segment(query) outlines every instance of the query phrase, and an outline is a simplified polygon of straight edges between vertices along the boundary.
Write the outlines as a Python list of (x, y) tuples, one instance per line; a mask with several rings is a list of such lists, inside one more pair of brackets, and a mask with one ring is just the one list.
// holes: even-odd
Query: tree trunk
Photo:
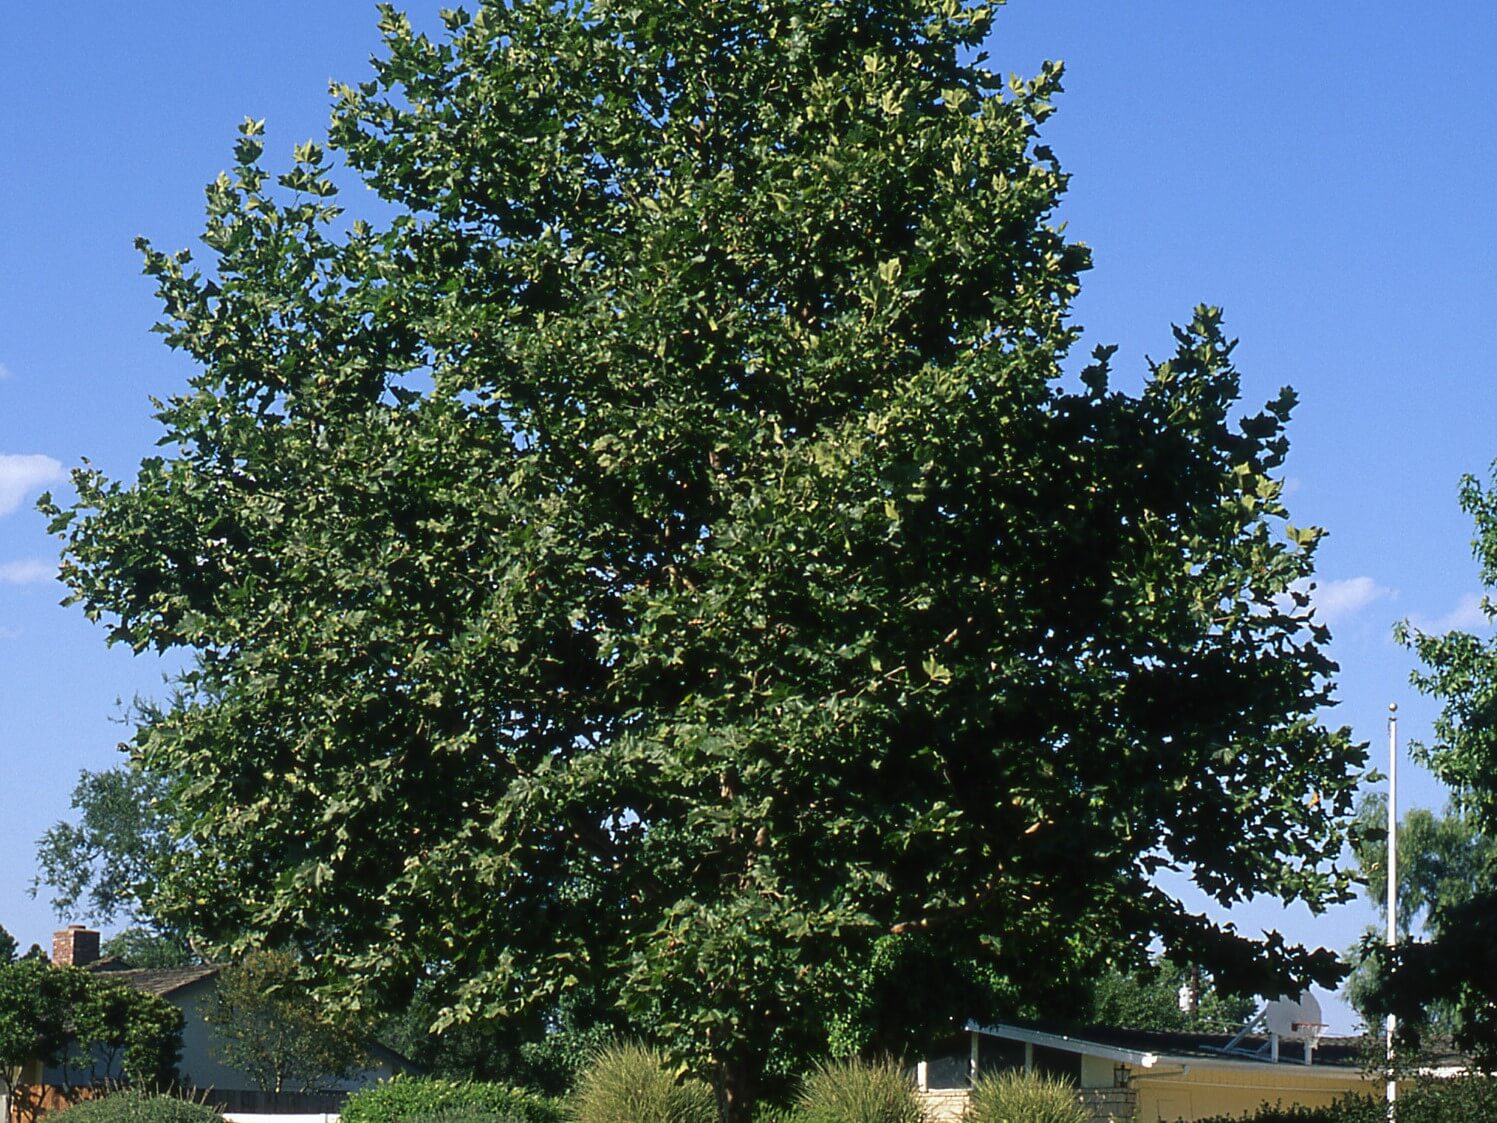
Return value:
[(718, 1067), (714, 1087), (718, 1105), (719, 1123), (751, 1123), (757, 1092), (757, 1082), (753, 1068), (743, 1060), (723, 1061)]

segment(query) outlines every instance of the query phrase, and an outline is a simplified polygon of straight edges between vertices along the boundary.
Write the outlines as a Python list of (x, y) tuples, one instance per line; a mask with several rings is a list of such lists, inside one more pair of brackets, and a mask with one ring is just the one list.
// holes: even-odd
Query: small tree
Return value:
[(349, 1016), (321, 1007), (307, 989), (296, 958), (282, 951), (265, 950), (252, 953), (221, 973), (208, 1019), (218, 1032), (221, 1060), (245, 1071), (262, 1091), (317, 1091), (346, 1076), (368, 1059), (357, 1027)]
[(64, 1065), (68, 1083), (89, 1084), (104, 1078), (121, 1078), (133, 1084), (160, 1086), (174, 1081), (183, 1025), (182, 1011), (158, 996), (139, 992), (115, 980), (74, 967), (50, 965), (45, 959), (29, 957), (0, 965), (0, 1074), (9, 1092), (27, 1064)]

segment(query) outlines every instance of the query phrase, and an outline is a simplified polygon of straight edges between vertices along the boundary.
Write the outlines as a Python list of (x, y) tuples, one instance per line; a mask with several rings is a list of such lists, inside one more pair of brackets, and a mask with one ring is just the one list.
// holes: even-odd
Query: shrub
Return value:
[(574, 1099), (575, 1123), (716, 1123), (717, 1113), (713, 1093), (703, 1082), (692, 1079), (677, 1079), (662, 1051), (635, 1042), (614, 1043), (600, 1050), (580, 1075)]
[(1008, 1071), (1002, 1073), (980, 1077), (975, 1084), (967, 1117), (970, 1123), (1086, 1123), (1090, 1115), (1080, 1104), (1075, 1086), (1063, 1080), (1021, 1071)]
[(840, 1060), (821, 1063), (804, 1081), (798, 1100), (797, 1120), (801, 1123), (921, 1123), (923, 1115), (913, 1084), (898, 1063), (892, 1060), (873, 1062)]
[(1447, 1080), (1427, 1079), (1399, 1099), (1398, 1123), (1484, 1123), (1497, 1119), (1497, 1079), (1473, 1076)]
[(562, 1112), (553, 1102), (529, 1092), (502, 1084), (397, 1076), (372, 1087), (353, 1093), (344, 1104), (341, 1116), (344, 1123), (404, 1123), (439, 1116), (468, 1123), (477, 1123), (477, 1116), (496, 1123), (562, 1123)]
[(121, 1089), (100, 1097), (82, 1101), (59, 1112), (59, 1118), (65, 1117), (68, 1123), (224, 1123), (219, 1110), (211, 1105), (171, 1095), (151, 1093), (133, 1089)]
[[(1382, 1100), (1359, 1095), (1348, 1095), (1330, 1107), (1310, 1107), (1295, 1105), (1270, 1105), (1265, 1103), (1256, 1113), (1246, 1116), (1218, 1116), (1200, 1123), (1387, 1123), (1386, 1107)], [(1409, 1116), (1406, 1111), (1407, 1105), (1401, 1102), (1398, 1123), (1478, 1123), (1484, 1116), (1451, 1115), (1448, 1120), (1443, 1116)]]

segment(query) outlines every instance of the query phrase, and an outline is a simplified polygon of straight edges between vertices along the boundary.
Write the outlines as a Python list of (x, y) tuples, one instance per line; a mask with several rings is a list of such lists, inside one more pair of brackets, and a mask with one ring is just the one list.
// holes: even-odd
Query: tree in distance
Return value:
[[(1497, 850), (1492, 845), (1497, 829), (1497, 639), (1459, 630), (1436, 636), (1403, 623), (1397, 637), (1417, 654), (1425, 668), (1410, 677), (1416, 688), (1442, 703), (1431, 744), (1413, 746), (1414, 756), (1452, 789), (1451, 805), (1443, 819), (1433, 819), (1407, 843), (1400, 834), (1400, 866), (1406, 844), (1416, 860), (1400, 888), (1400, 909), (1423, 910), (1426, 939), (1409, 939), (1391, 953), (1373, 933), (1362, 942), (1368, 1012), (1374, 1016), (1396, 1014), (1406, 1045), (1418, 1046), (1425, 1028), (1450, 1029), (1456, 1042), (1488, 1070), (1497, 1069)], [(1497, 584), (1497, 492), (1468, 476), (1459, 489), (1462, 508), (1476, 523), (1473, 546), (1487, 590)], [(1486, 598), (1482, 606), (1490, 621), (1494, 609)]]
[[(1495, 852), (1490, 839), (1481, 834), (1472, 816), (1453, 800), (1442, 815), (1425, 808), (1412, 808), (1400, 819), (1398, 841), (1399, 872), (1397, 929), (1401, 941), (1420, 932), (1437, 941), (1446, 936), (1447, 917), (1470, 906), (1489, 879)], [(1387, 912), (1387, 797), (1375, 793), (1365, 798), (1359, 808), (1352, 840), (1358, 875), (1369, 898), (1384, 918), (1384, 927), (1366, 932), (1366, 943), (1384, 944)], [(1347, 998), (1371, 1026), (1379, 1021), (1378, 968), (1359, 948), (1352, 953), (1353, 970), (1346, 983)], [(1460, 1019), (1448, 1001), (1434, 1000), (1416, 1019), (1440, 1034), (1453, 1033)]]
[(1303, 591), (1320, 531), (1290, 526), (1280, 493), (1291, 392), (1245, 417), (1220, 313), (1201, 307), (1135, 394), (1113, 386), (1108, 347), (1073, 382), (1062, 375), (1079, 333), (1068, 314), (1089, 254), (1052, 224), (1066, 178), (1037, 133), (1061, 87), (1059, 65), (1005, 86), (979, 56), (993, 11), (948, 0), (517, 3), (448, 12), (436, 40), (384, 7), (384, 51), (369, 82), (337, 88), (330, 148), (397, 213), (380, 227), (343, 215), (328, 149), (306, 143), (280, 176), (263, 165), (261, 124), (245, 124), (232, 168), (208, 188), (208, 266), (145, 248), (166, 312), (161, 331), (199, 365), (189, 387), (159, 406), (163, 448), (125, 485), (85, 467), (71, 507), (48, 503), (73, 598), (118, 644), (195, 654), (175, 701), (139, 725), (132, 747), (141, 767), (170, 779), (175, 850), (153, 896), (163, 919), (210, 940), (296, 947), (328, 993), (359, 1003), (402, 1002), (419, 979), (440, 985), (439, 1025), (524, 1016), (582, 985), (617, 994), (631, 1023), (712, 1082), (725, 1123), (748, 1121), (772, 1052), (824, 1053), (828, 1020), (883, 938), (914, 935), (942, 958), (980, 960), (1021, 1003), (1127, 947), (1201, 963), (1225, 989), (1277, 992), (1342, 973), (1333, 953), (1247, 937), (1190, 912), (1153, 879), (1174, 868), (1223, 905), (1257, 893), (1321, 904), (1349, 892), (1334, 866), (1364, 751), (1318, 721), (1334, 668)]
[(219, 1040), (220, 1060), (247, 1073), (260, 1090), (273, 1093), (324, 1091), (368, 1061), (358, 1023), (345, 1011), (324, 1009), (306, 989), (296, 957), (284, 951), (260, 950), (221, 970), (207, 1016)]
[(44, 885), (52, 889), (51, 905), (60, 918), (87, 919), (105, 926), (121, 919), (135, 926), (147, 922), (145, 900), (156, 877), (165, 868), (172, 845), (170, 819), (163, 804), (169, 786), (165, 779), (124, 765), (96, 772), (83, 770), (70, 798), (76, 821), (60, 820), (38, 839), (38, 872), (29, 890), (34, 897)]

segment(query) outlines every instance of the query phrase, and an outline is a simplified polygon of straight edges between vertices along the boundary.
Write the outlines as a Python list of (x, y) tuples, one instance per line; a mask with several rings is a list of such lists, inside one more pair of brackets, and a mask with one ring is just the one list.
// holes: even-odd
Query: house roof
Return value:
[[(1349, 1071), (1361, 1071), (1367, 1062), (1366, 1041), (1361, 1037), (1321, 1037), (1315, 1045), (1312, 1064), (1305, 1066), (1303, 1046), (1297, 1042), (1282, 1042), (1278, 1063), (1268, 1057), (1222, 1052), (1233, 1038), (1224, 1034), (1161, 1032), (1101, 1027), (1072, 1029), (1020, 1021), (984, 1025), (971, 1020), (965, 1028), (985, 1035), (1069, 1052), (1095, 1056), (1146, 1070), (1166, 1066), (1222, 1068), (1292, 1069), (1298, 1076), (1343, 1076)], [(1246, 1036), (1238, 1045), (1249, 1053), (1268, 1043), (1263, 1036)]]
[(131, 968), (115, 956), (89, 963), (88, 969), (100, 974), (105, 974), (138, 990), (166, 997), (206, 979), (216, 976), (222, 968), (217, 965), (205, 965), (163, 968)]

